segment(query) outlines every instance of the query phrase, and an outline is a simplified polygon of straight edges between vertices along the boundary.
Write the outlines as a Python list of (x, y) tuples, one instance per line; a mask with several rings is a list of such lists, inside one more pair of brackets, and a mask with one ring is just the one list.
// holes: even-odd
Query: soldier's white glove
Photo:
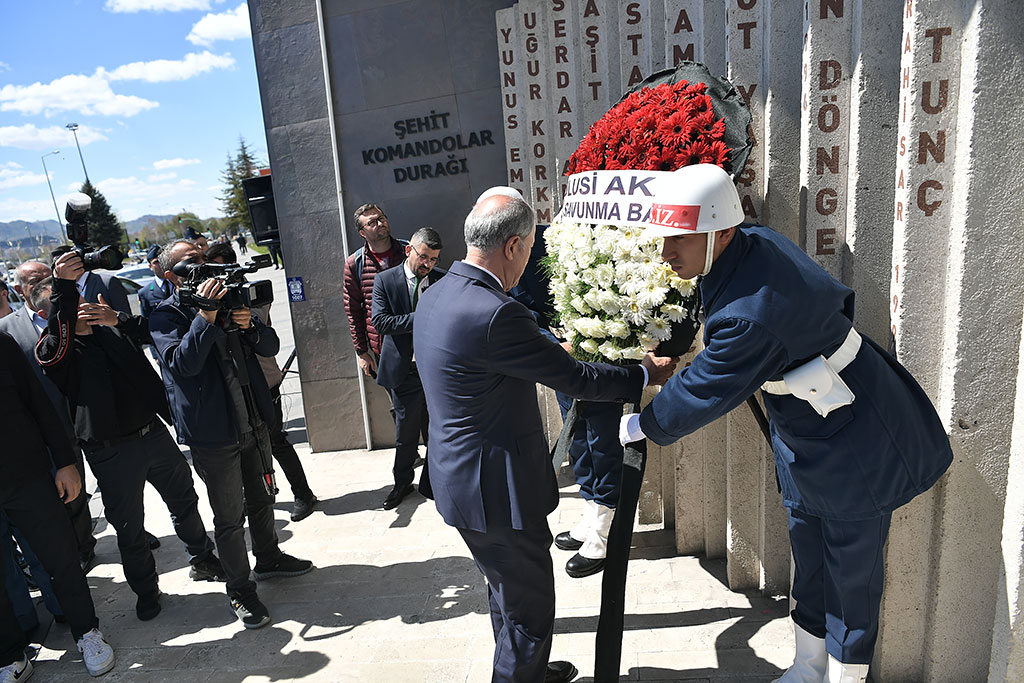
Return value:
[(619, 434), (620, 443), (624, 446), (630, 443), (642, 440), (646, 438), (640, 426), (639, 414), (637, 413), (623, 415), (620, 421)]

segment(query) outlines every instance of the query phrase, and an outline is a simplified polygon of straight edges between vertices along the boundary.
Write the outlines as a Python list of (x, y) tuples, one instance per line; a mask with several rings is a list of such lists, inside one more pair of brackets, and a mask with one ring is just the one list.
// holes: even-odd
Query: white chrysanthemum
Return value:
[(642, 306), (653, 308), (661, 305), (665, 300), (665, 298), (669, 291), (668, 287), (662, 287), (651, 281), (647, 281), (636, 295), (637, 302)]
[(580, 344), (580, 348), (584, 351), (590, 354), (596, 354), (599, 350), (599, 346), (597, 342), (593, 339), (586, 339)]
[(679, 277), (673, 272), (669, 280), (669, 285), (677, 291), (684, 297), (688, 297), (693, 294), (695, 287), (695, 280), (691, 279), (684, 279)]
[(619, 320), (610, 320), (605, 323), (605, 329), (610, 337), (622, 339), (623, 338), (627, 338), (630, 334), (629, 327), (623, 322)]
[(645, 331), (653, 338), (660, 341), (664, 341), (670, 338), (672, 333), (671, 325), (668, 319), (660, 316), (654, 316), (645, 327)]
[(634, 360), (641, 360), (646, 354), (646, 350), (638, 346), (626, 348), (621, 350), (621, 355), (623, 359)]
[(621, 313), (625, 322), (643, 328), (652, 317), (648, 309), (639, 305), (636, 301), (631, 301), (627, 306), (623, 307)]
[(665, 315), (671, 322), (676, 323), (681, 322), (687, 317), (687, 311), (682, 306), (674, 304), (665, 304), (660, 308), (661, 313)]
[(621, 359), (622, 355), (622, 350), (610, 341), (608, 341), (599, 346), (598, 351), (602, 356), (613, 362)]

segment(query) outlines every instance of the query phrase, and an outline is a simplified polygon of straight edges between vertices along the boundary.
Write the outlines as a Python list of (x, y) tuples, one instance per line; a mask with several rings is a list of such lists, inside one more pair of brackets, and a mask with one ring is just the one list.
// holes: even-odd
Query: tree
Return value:
[(91, 245), (98, 248), (107, 245), (117, 246), (123, 243), (126, 238), (126, 234), (103, 194), (88, 181), (81, 186), (81, 192), (89, 196), (92, 200), (87, 219), (89, 241)]
[(239, 137), (239, 150), (234, 157), (228, 156), (226, 166), (222, 176), (225, 187), (224, 192), (219, 196), (227, 224), (238, 226), (251, 231), (252, 227), (248, 211), (248, 206), (242, 183), (244, 179), (251, 177), (257, 172), (260, 164), (250, 151), (244, 139)]

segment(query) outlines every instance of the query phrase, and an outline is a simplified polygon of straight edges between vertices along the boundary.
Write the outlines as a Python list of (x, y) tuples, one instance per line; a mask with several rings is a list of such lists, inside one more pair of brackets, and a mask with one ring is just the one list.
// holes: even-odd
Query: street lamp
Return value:
[(45, 157), (50, 155), (59, 154), (60, 150), (55, 150), (41, 156), (41, 160), (43, 165), (49, 189), (57, 217), (58, 226), (61, 232), (61, 235), (65, 242), (67, 241), (66, 235), (64, 231), (64, 226), (60, 212), (56, 203), (54, 194), (45, 162)]
[(77, 137), (77, 131), (78, 127), (79, 127), (77, 123), (70, 123), (65, 126), (73, 133), (80, 157), (80, 158), (85, 176), (86, 182), (89, 182), (89, 179), (80, 147)]

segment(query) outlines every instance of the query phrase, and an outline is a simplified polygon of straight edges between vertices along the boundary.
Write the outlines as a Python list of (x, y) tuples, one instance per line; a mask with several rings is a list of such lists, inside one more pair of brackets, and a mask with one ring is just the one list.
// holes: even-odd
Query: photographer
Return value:
[[(170, 420), (162, 382), (140, 349), (150, 341), (145, 319), (113, 310), (100, 295), (98, 304), (83, 302), (75, 284), (84, 271), (80, 255), (68, 251), (55, 260), (49, 321), (36, 350), (36, 356), (45, 373), (68, 399), (76, 434), (104, 494), (105, 515), (116, 531), (126, 580), (137, 596), (136, 612), (140, 621), (154, 618), (161, 610), (155, 562), (143, 527), (144, 515), (143, 489), (147, 480), (157, 489), (170, 511), (176, 533), (186, 545), (193, 580), (218, 580), (223, 573), (198, 512), (198, 500), (188, 466), (158, 415)], [(45, 290), (45, 280), (37, 286)]]
[(244, 307), (229, 311), (202, 309), (181, 302), (184, 295), (198, 302), (217, 303), (229, 292), (219, 278), (208, 278), (197, 284), (173, 272), (178, 264), (201, 264), (202, 251), (189, 240), (176, 240), (165, 246), (159, 257), (166, 276), (175, 286), (175, 292), (150, 314), (150, 330), (165, 374), (173, 384), (172, 410), (179, 439), (190, 446), (194, 466), (206, 484), (214, 517), (216, 542), (227, 577), (227, 590), (233, 611), (246, 628), (258, 628), (270, 622), (269, 612), (259, 599), (250, 572), (243, 525), (247, 513), (255, 561), (255, 579), (304, 574), (312, 569), (312, 563), (281, 553), (274, 525), (272, 475), (269, 467), (270, 441), (266, 426), (274, 417), (269, 390), (256, 356), (274, 356), (280, 347), (276, 333)]
[[(283, 415), (280, 390), (284, 377), (274, 357), (258, 356), (258, 360), (270, 390), (274, 409), (273, 421), (268, 422), (273, 457), (281, 467), (293, 493), (294, 505), (290, 516), (291, 520), (296, 522), (306, 518), (312, 513), (318, 501), (310, 488), (303, 466), (283, 427)], [(212, 244), (205, 252), (205, 261), (209, 263), (225, 264), (237, 262), (237, 256), (229, 242)], [(270, 327), (270, 303), (256, 311), (266, 325)]]

